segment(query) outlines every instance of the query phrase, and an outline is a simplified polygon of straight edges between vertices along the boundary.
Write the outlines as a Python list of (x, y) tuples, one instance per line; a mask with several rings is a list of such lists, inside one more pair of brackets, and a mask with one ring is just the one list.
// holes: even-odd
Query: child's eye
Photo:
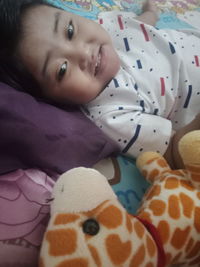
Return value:
[(67, 62), (64, 62), (61, 66), (58, 73), (58, 80), (61, 80), (62, 78), (65, 74), (67, 70)]
[(69, 39), (70, 40), (71, 40), (74, 34), (74, 27), (72, 21), (71, 19), (67, 28), (67, 35)]

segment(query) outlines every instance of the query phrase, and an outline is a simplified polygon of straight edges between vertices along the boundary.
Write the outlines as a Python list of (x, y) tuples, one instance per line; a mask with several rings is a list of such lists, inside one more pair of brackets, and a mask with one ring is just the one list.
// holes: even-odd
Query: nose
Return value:
[(91, 69), (93, 57), (92, 50), (92, 46), (86, 43), (82, 43), (74, 44), (76, 43), (72, 44), (69, 50), (68, 49), (67, 57), (71, 62), (72, 63), (77, 65), (82, 71), (89, 70)]
[(77, 62), (79, 66), (82, 71), (87, 70), (89, 69), (91, 64), (92, 58), (92, 56), (90, 48), (88, 45), (83, 45), (85, 46), (81, 46), (77, 49), (76, 54), (77, 58)]

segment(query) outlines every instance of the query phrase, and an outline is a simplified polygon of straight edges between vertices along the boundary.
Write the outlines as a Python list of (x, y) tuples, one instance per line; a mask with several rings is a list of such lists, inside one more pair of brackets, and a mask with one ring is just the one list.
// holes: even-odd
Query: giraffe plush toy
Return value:
[(200, 131), (195, 131), (184, 136), (180, 142), (180, 150), (185, 166), (185, 170), (171, 170), (162, 156), (153, 152), (144, 152), (137, 160), (137, 165), (146, 178), (153, 184), (144, 197), (140, 208), (136, 216), (129, 215), (118, 201), (105, 177), (94, 169), (78, 168), (73, 169), (62, 175), (56, 183), (53, 192), (51, 207), (51, 218), (44, 237), (41, 249), (39, 267), (46, 267), (140, 267), (161, 267), (174, 265), (200, 267), (200, 158)]

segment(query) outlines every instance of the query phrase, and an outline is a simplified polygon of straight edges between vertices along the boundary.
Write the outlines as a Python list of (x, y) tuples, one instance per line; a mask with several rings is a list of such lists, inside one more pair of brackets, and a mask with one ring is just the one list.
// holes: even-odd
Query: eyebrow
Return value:
[(42, 70), (42, 76), (45, 76), (46, 75), (46, 71), (50, 57), (51, 57), (51, 53), (52, 52), (48, 51), (45, 56), (45, 59)]
[(60, 19), (61, 13), (60, 12), (56, 12), (54, 15), (55, 20), (54, 21), (54, 33), (57, 33), (58, 29), (58, 27)]
[[(60, 20), (60, 16), (61, 14), (60, 12), (56, 12), (54, 15), (54, 21), (53, 32), (54, 36), (58, 31), (58, 28)], [(51, 56), (51, 52), (49, 51), (48, 51), (45, 56), (44, 65), (43, 63), (42, 71), (42, 75), (45, 76), (46, 74), (46, 70)]]

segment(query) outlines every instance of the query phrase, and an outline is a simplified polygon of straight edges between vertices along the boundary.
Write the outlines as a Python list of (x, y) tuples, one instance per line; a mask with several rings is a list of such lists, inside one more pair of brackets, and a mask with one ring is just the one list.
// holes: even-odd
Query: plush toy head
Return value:
[[(53, 199), (51, 207), (51, 218), (43, 240), (40, 257), (40, 267), (91, 267), (100, 266), (104, 267), (121, 266), (135, 266), (134, 263), (140, 258), (147, 254), (145, 262), (157, 261), (157, 250), (151, 235), (147, 232), (144, 238), (145, 228), (138, 219), (133, 220), (132, 216), (128, 214), (118, 201), (106, 178), (94, 169), (80, 168), (76, 168), (67, 172), (61, 176), (55, 185), (53, 192)], [(145, 249), (144, 241), (150, 249)]]
[[(195, 163), (186, 160), (187, 170), (172, 171), (159, 153), (143, 153), (136, 163), (144, 174), (153, 184), (145, 196), (137, 217), (130, 216), (118, 201), (105, 177), (93, 169), (77, 168), (69, 171), (61, 176), (54, 187), (51, 209), (51, 218), (43, 240), (40, 257), (40, 267), (112, 267), (116, 266), (127, 267), (160, 267), (172, 264), (179, 264), (187, 266), (199, 266), (200, 260), (200, 192), (195, 187), (200, 181), (200, 156), (198, 161), (195, 156)], [(184, 160), (185, 146), (188, 154), (197, 148), (185, 145), (192, 139), (200, 141), (200, 130), (193, 135), (182, 140), (181, 147)], [(200, 143), (196, 147), (200, 148)], [(194, 181), (194, 186), (190, 180)]]

